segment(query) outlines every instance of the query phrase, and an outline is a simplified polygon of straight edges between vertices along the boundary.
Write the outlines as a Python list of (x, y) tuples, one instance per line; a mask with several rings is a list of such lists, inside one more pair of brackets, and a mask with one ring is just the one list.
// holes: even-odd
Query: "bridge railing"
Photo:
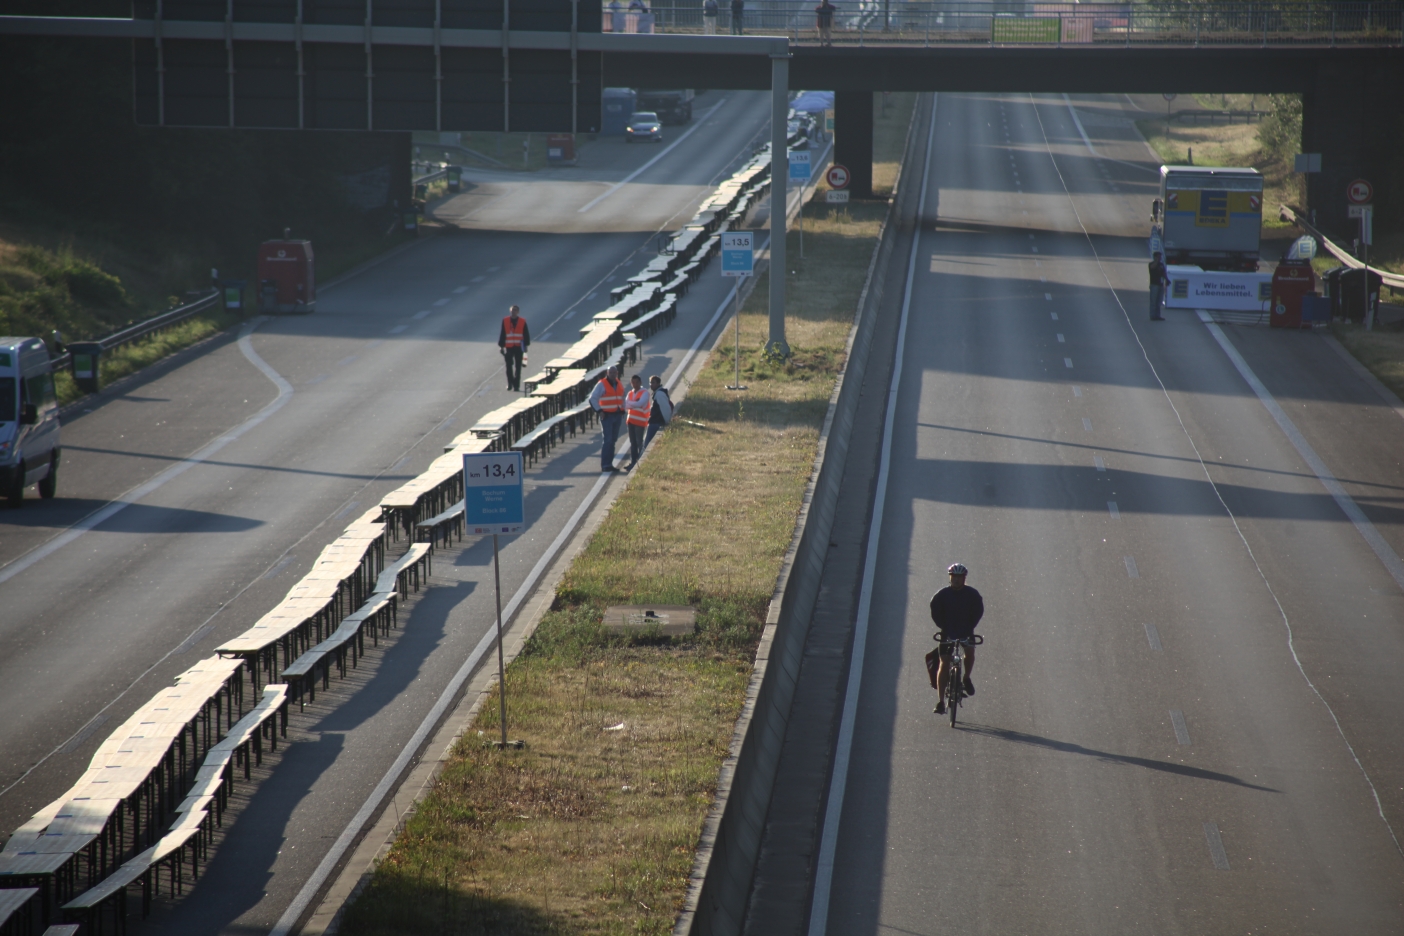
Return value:
[[(1199, 46), (1404, 46), (1404, 2), (1271, 2), (1025, 3), (1021, 13), (1002, 12), (991, 4), (938, 0), (833, 0), (835, 8), (829, 40), (834, 45), (894, 45)], [(746, 34), (787, 34), (792, 42), (808, 45), (822, 43), (816, 11), (817, 0), (747, 0), (739, 25)], [(706, 27), (700, 3), (678, 6), (678, 0), (662, 0), (651, 7), (654, 32), (701, 33)], [(716, 28), (722, 33), (735, 31), (729, 0), (720, 0)]]

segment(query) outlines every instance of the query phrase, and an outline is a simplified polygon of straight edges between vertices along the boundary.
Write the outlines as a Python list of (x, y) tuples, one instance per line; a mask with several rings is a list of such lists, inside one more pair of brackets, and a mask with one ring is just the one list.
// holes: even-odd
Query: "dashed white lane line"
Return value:
[(1056, 335), (1058, 343), (1065, 343), (1065, 337), (1061, 332)]
[(1039, 252), (1039, 248), (1036, 246), (1031, 246), (1031, 250), (1034, 254)]
[(1225, 871), (1230, 870), (1230, 866), (1218, 827), (1214, 822), (1203, 822), (1203, 829), (1215, 869)]
[(1163, 649), (1157, 627), (1152, 623), (1144, 623), (1144, 627), (1149, 646), (1154, 651), (1162, 651)]
[(1052, 321), (1059, 321), (1058, 313), (1052, 311), (1050, 314)]
[(1188, 746), (1191, 742), (1184, 716), (1181, 710), (1170, 710), (1169, 712), (1176, 739), (1178, 744)]
[(1064, 359), (1065, 367), (1069, 369), (1073, 368), (1073, 363), (1071, 357), (1065, 357)]
[(409, 326), (405, 324), (401, 324), (393, 327), (388, 330), (388, 334), (400, 334), (407, 330)]
[(1124, 558), (1124, 562), (1129, 578), (1136, 579), (1140, 577), (1137, 565), (1133, 557), (1127, 554)]
[(1120, 519), (1120, 511), (1117, 502), (1113, 501), (1108, 501), (1107, 504), (1108, 510), (1111, 518), (1115, 520)]
[(455, 288), (453, 291), (454, 294), (461, 294), (467, 291), (469, 287), (465, 285)]
[(357, 360), (359, 356), (354, 354), (346, 357), (337, 362), (335, 366), (338, 367), (344, 367)]
[(1027, 237), (1031, 240), (1035, 239), (1035, 235), (1033, 233), (1029, 233)]
[(1073, 395), (1077, 398), (1082, 398), (1082, 389), (1078, 386), (1074, 385), (1072, 388)]
[(1101, 472), (1106, 472), (1107, 468), (1105, 462), (1102, 457), (1098, 455), (1094, 455), (1093, 460), (1096, 471)]
[(717, 112), (727, 102), (727, 98), (722, 98), (689, 129), (680, 135), (669, 145), (644, 164), (577, 210), (578, 213), (585, 213), (646, 171), (678, 146), (705, 123), (706, 119)]
[(1400, 588), (1404, 590), (1404, 563), (1336, 479), (1332, 473), (1222, 331), (1205, 310), (1196, 310), (1199, 316), (1240, 375), (1249, 385), (1294, 447), (1310, 467), (1346, 516), (1351, 521)]
[(487, 273), (494, 273), (500, 271), (500, 266), (493, 266), (488, 268)]
[(1082, 419), (1082, 424), (1085, 431), (1092, 431), (1092, 424), (1090, 418), (1084, 417)]
[[(1052, 297), (1051, 293), (1045, 292), (1045, 301), (1051, 301)], [(1056, 319), (1056, 313), (1054, 313), (1055, 317)]]
[(472, 278), (471, 282), (475, 284), (482, 282), (486, 279), (486, 275), (479, 275)]
[(452, 300), (447, 297), (436, 300), (433, 304), (434, 307), (441, 307), (445, 305)]
[(417, 320), (421, 320), (432, 313), (432, 309), (425, 309), (414, 314), (413, 319)]
[(576, 313), (577, 309), (573, 309), (564, 315), (564, 319), (568, 320), (572, 318)]
[(540, 336), (540, 340), (544, 341), (550, 338), (552, 333), (550, 329)]

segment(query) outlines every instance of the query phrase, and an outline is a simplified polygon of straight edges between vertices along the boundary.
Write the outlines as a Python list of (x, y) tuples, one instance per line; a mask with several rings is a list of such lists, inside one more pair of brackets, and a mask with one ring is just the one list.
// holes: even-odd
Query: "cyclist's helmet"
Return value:
[(947, 572), (950, 575), (959, 575), (964, 576), (968, 574), (967, 568), (962, 563), (955, 563), (948, 567)]

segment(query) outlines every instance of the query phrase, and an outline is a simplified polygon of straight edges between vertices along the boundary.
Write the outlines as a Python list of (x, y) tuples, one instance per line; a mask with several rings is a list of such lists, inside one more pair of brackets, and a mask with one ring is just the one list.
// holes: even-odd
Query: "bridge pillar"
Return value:
[(835, 162), (844, 165), (850, 172), (849, 192), (852, 198), (872, 198), (872, 175), (874, 119), (873, 91), (858, 91), (838, 91), (835, 95)]
[[(1397, 171), (1398, 153), (1404, 150), (1404, 127), (1392, 95), (1404, 85), (1404, 66), (1372, 60), (1357, 62), (1322, 61), (1317, 67), (1313, 89), (1303, 95), (1302, 152), (1322, 153), (1322, 171), (1307, 176), (1307, 201), (1322, 231), (1348, 246), (1358, 234), (1358, 221), (1348, 218), (1346, 189), (1350, 182), (1360, 177), (1373, 184), (1377, 241), (1381, 228), (1398, 229), (1404, 210), (1404, 174)], [(1276, 206), (1265, 206), (1275, 213)]]

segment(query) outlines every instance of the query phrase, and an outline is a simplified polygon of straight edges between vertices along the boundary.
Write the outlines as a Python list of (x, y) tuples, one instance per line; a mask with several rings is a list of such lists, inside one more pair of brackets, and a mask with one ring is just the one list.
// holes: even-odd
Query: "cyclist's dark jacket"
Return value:
[(967, 585), (960, 589), (947, 586), (938, 591), (932, 598), (930, 604), (931, 617), (937, 628), (949, 639), (962, 639), (971, 637), (984, 612), (983, 598), (977, 590)]

